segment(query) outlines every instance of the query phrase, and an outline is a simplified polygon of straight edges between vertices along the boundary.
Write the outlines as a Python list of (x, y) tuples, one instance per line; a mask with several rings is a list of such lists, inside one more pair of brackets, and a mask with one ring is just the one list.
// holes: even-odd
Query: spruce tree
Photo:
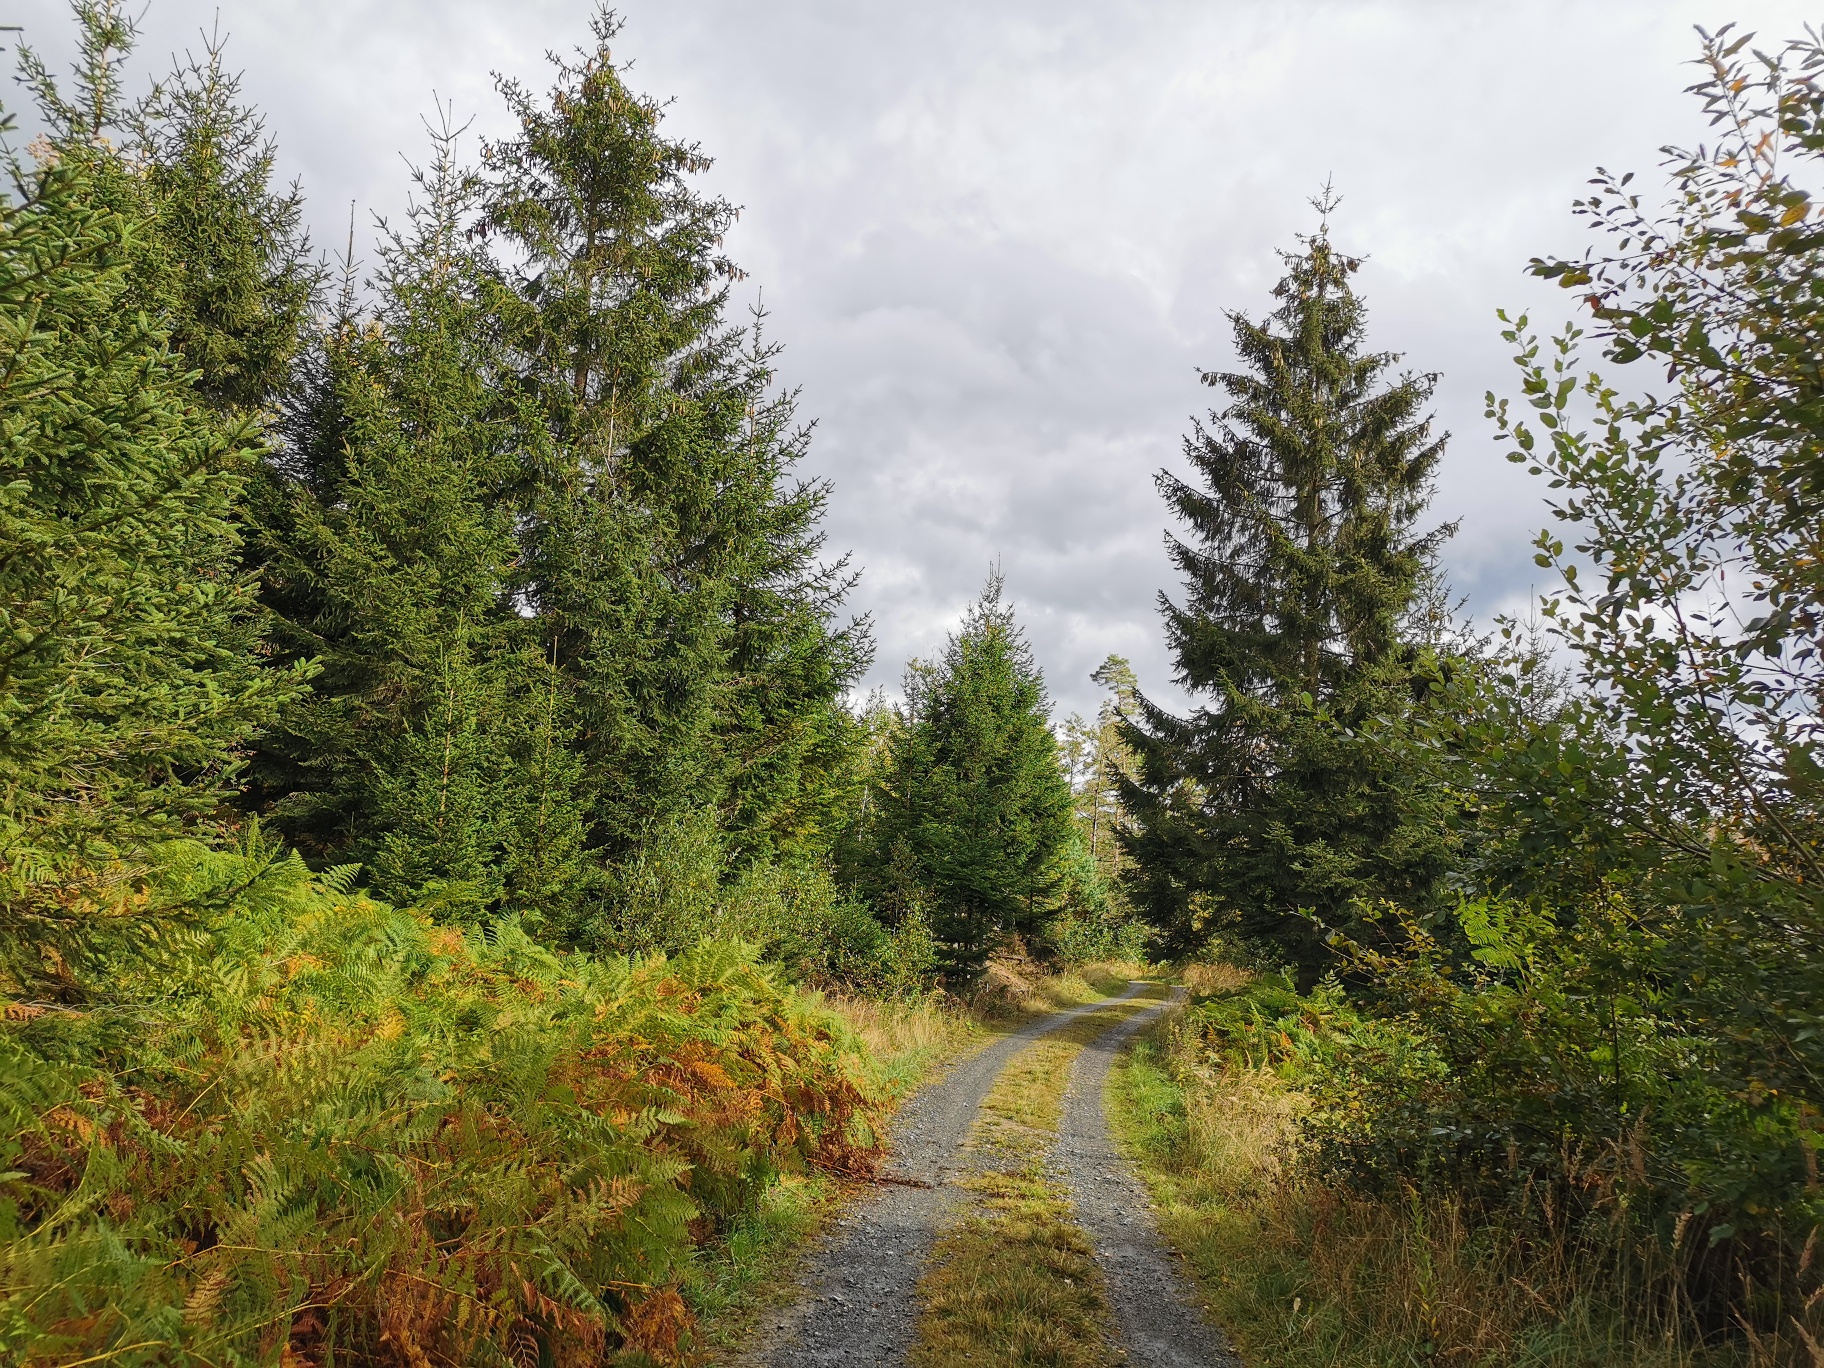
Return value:
[(1356, 915), (1364, 900), (1383, 896), (1423, 908), (1444, 868), (1442, 798), (1405, 756), (1377, 745), (1364, 730), (1375, 716), (1401, 710), (1412, 696), (1416, 642), (1407, 619), (1433, 595), (1435, 549), (1452, 528), (1416, 533), (1444, 442), (1423, 413), (1436, 377), (1393, 372), (1398, 356), (1366, 350), (1366, 311), (1351, 282), (1361, 264), (1332, 247), (1326, 224), (1286, 261), (1273, 314), (1259, 322), (1230, 313), (1243, 370), (1203, 376), (1231, 401), (1184, 442), (1198, 485), (1162, 471), (1157, 484), (1189, 534), (1166, 541), (1188, 589), (1182, 605), (1159, 596), (1180, 686), (1204, 701), (1187, 719), (1136, 697), (1127, 734), (1139, 760), (1139, 774), (1121, 788), (1130, 815), (1128, 887), (1135, 902), (1180, 951), (1225, 928), (1266, 940), (1309, 979), (1327, 962), (1324, 927), (1366, 931)]
[(875, 880), (912, 878), (920, 885), (946, 979), (957, 986), (972, 982), (1002, 935), (1036, 927), (1051, 909), (1059, 878), (1058, 859), (1072, 839), (1072, 797), (1049, 722), (1050, 705), (1041, 673), (1007, 603), (997, 570), (936, 663), (914, 662), (906, 674), (903, 718), (890, 735), (872, 822)]
[(220, 35), (208, 39), (203, 60), (186, 60), (142, 100), (127, 101), (122, 77), (138, 33), (119, 0), (71, 0), (79, 46), (72, 93), (67, 96), (34, 51), (21, 50), (21, 75), (38, 102), (51, 156), (86, 165), (88, 194), (138, 225), (127, 273), (127, 305), (164, 316), (172, 347), (198, 372), (197, 392), (216, 411), (235, 415), (269, 408), (285, 389), (320, 278), (301, 225), (302, 197), (296, 186), (282, 192), (273, 188), (275, 149), (257, 112), (241, 102), (239, 76), (225, 69)]
[(837, 628), (832, 618), (849, 581), (844, 569), (819, 564), (824, 486), (791, 478), (804, 444), (788, 396), (770, 398), (773, 351), (724, 319), (734, 268), (720, 248), (734, 210), (695, 191), (690, 179), (709, 165), (699, 149), (664, 136), (661, 105), (628, 89), (609, 49), (619, 23), (605, 8), (594, 19), (595, 46), (557, 64), (555, 84), (545, 100), (509, 80), (500, 83), (520, 130), (485, 153), (491, 188), (484, 225), (516, 264), (514, 300), (502, 313), (524, 385), (539, 401), (550, 440), (528, 472), (523, 528), (526, 603), (548, 630), (559, 667), (575, 689), (582, 751), (595, 794), (590, 835), (611, 863), (633, 868), (672, 833), (720, 830), (738, 855), (827, 844), (837, 777), (854, 730), (840, 706), (843, 692), (867, 661), (865, 627)]
[(508, 365), (494, 316), (500, 288), (492, 264), (468, 233), (481, 187), (457, 162), (454, 134), (445, 128), (407, 228), (382, 245), (372, 313), (360, 316), (347, 289), (340, 317), (319, 340), (283, 430), (287, 441), (258, 491), (258, 547), (267, 600), (280, 624), (274, 641), (290, 655), (323, 663), (313, 696), (294, 703), (261, 739), (252, 800), (298, 845), (321, 861), (362, 861), (379, 891), (393, 899), (439, 900), (453, 916), (519, 909), (562, 923), (580, 895), (585, 852), (572, 694), (538, 622), (519, 612), (517, 565), (522, 475), (544, 429)]
[(776, 393), (774, 369), (779, 347), (764, 340), (762, 315), (756, 312), (736, 377), (747, 394), (747, 417), (736, 481), (751, 491), (753, 503), (729, 529), (736, 551), (729, 578), (730, 608), (725, 625), (729, 676), (721, 693), (716, 737), (722, 821), (731, 853), (738, 858), (825, 859), (846, 825), (861, 782), (867, 731), (845, 703), (846, 692), (872, 663), (873, 647), (866, 618), (837, 623), (844, 599), (856, 580), (845, 555), (826, 562), (822, 519), (831, 491), (828, 481), (798, 478), (793, 471), (806, 452), (811, 430), (796, 421), (796, 392)]
[(257, 452), (246, 424), (226, 430), (198, 398), (162, 319), (135, 308), (130, 278), (141, 227), (101, 202), (90, 162), (52, 157), (34, 169), (11, 161), (14, 194), (0, 210), (0, 640), (0, 931), (11, 990), (46, 979), (71, 992), (73, 966), (113, 915), (132, 925), (131, 863), (154, 841), (211, 831), (247, 733), (298, 687), (303, 670), (260, 668), (252, 586), (239, 571), (234, 508)]
[(172, 344), (197, 372), (197, 390), (214, 408), (235, 412), (266, 410), (286, 392), (321, 279), (302, 225), (303, 197), (297, 184), (282, 191), (273, 188), (276, 150), (259, 113), (241, 101), (239, 75), (223, 67), (223, 41), (212, 36), (200, 61), (185, 61), (134, 113), (131, 153), (144, 161), (144, 190), (155, 229), (143, 272), (151, 292), (171, 315)]

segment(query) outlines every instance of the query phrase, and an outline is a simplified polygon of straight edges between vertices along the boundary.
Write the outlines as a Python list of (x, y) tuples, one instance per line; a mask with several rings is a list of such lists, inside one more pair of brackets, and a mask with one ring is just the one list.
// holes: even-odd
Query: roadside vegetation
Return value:
[(1356, 1144), (1367, 1117), (1334, 1094), (1336, 1056), (1359, 1049), (1400, 1050), (1408, 1043), (1353, 1014), (1334, 994), (1301, 999), (1284, 979), (1249, 980), (1200, 1002), (1131, 1051), (1111, 1088), (1111, 1114), (1159, 1204), (1161, 1231), (1188, 1259), (1215, 1320), (1229, 1331), (1247, 1362), (1374, 1367), (1419, 1361), (1515, 1365), (1628, 1365), (1680, 1368), (1749, 1362), (1735, 1347), (1701, 1350), (1677, 1315), (1651, 1319), (1655, 1255), (1631, 1237), (1610, 1178), (1596, 1162), (1577, 1175), (1608, 1208), (1592, 1221), (1567, 1208), (1523, 1208), (1510, 1216), (1478, 1209), (1448, 1188), (1419, 1181), (1372, 1189), (1323, 1161), (1323, 1137)]
[(1504, 324), (1517, 363), (1513, 399), (1488, 396), (1488, 419), (1509, 457), (1545, 480), (1558, 526), (1539, 535), (1536, 563), (1559, 578), (1534, 620), (1478, 632), (1455, 620), (1434, 563), (1443, 527), (1424, 526), (1438, 444), (1420, 408), (1431, 383), (1367, 348), (1366, 314), (1326, 218), (1287, 263), (1268, 318), (1233, 317), (1242, 368), (1208, 378), (1229, 400), (1186, 441), (1195, 483), (1160, 477), (1185, 532), (1174, 545), (1187, 593), (1167, 609), (1167, 632), (1200, 708), (1180, 718), (1140, 699), (1125, 736), (1138, 761), (1124, 786), (1134, 901), (1178, 952), (1242, 967), (1211, 977), (1177, 1032), (1128, 1073), (1129, 1128), (1173, 1205), (1172, 1227), (1248, 1346), (1270, 1363), (1814, 1363), (1824, 1340), (1816, 1118), (1824, 1111), (1819, 935), (1824, 491), (1816, 350), (1824, 247), (1811, 197), (1824, 140), (1823, 52), (1813, 36), (1773, 49), (1727, 31), (1703, 38), (1698, 86), (1715, 141), (1668, 155), (1669, 196), (1657, 210), (1632, 176), (1602, 176), (1579, 210), (1599, 236), (1585, 257), (1531, 265), (1569, 290), (1589, 321), (1542, 339), (1523, 316)]
[[(694, 1246), (681, 1273), (681, 1295), (697, 1322), (691, 1345), (714, 1361), (745, 1346), (756, 1333), (760, 1318), (796, 1294), (788, 1272), (796, 1267), (807, 1246), (845, 1202), (873, 1177), (866, 1164), (856, 1167), (804, 1165), (782, 1171), (714, 1239)], [(868, 1064), (886, 1109), (892, 1108), (940, 1066), (991, 1037), (1003, 1013), (987, 1014), (935, 995), (885, 999), (814, 990), (803, 995), (808, 1005), (844, 1023)]]

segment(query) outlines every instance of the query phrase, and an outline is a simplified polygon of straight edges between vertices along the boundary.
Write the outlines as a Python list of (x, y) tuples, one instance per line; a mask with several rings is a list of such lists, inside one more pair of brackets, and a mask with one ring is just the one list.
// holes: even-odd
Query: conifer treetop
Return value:
[(1204, 372), (1202, 382), (1227, 394), (1229, 405), (1194, 425), (1184, 450), (1203, 487), (1162, 471), (1156, 482), (1190, 535), (1167, 534), (1167, 549), (1187, 582), (1188, 598), (1182, 609), (1161, 597), (1183, 685), (1194, 691), (1325, 691), (1353, 666), (1383, 658), (1398, 645), (1401, 616), (1454, 524), (1416, 535), (1412, 526), (1429, 502), (1435, 471), (1448, 439), (1423, 412), (1439, 377), (1434, 373), (1394, 373), (1399, 354), (1366, 350), (1366, 308), (1351, 282), (1363, 263), (1332, 245), (1328, 219), (1338, 200), (1328, 196), (1317, 203), (1323, 220), (1297, 251), (1280, 253), (1287, 269), (1273, 292), (1280, 305), (1259, 322), (1238, 311), (1228, 311), (1242, 370)]

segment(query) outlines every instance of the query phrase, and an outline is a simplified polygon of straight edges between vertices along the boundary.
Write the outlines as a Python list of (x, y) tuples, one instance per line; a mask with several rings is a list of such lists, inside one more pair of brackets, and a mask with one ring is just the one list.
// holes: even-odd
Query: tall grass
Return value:
[(976, 1038), (976, 1024), (958, 1005), (936, 995), (914, 998), (871, 999), (846, 993), (830, 992), (815, 997), (821, 1006), (843, 1020), (867, 1054), (893, 1098), (904, 1097), (935, 1063), (947, 1058)]
[[(1188, 1257), (1219, 1321), (1235, 1336), (1247, 1360), (1283, 1368), (1374, 1368), (1427, 1363), (1544, 1367), (1710, 1368), (1714, 1365), (1824, 1362), (1824, 1355), (1792, 1358), (1798, 1343), (1702, 1347), (1679, 1316), (1654, 1311), (1671, 1304), (1628, 1283), (1642, 1263), (1619, 1227), (1608, 1244), (1591, 1233), (1504, 1220), (1449, 1196), (1412, 1187), (1367, 1194), (1329, 1182), (1301, 1157), (1298, 1136), (1307, 1101), (1260, 1053), (1216, 1052), (1178, 1017), (1138, 1044), (1115, 1078), (1116, 1124), (1155, 1192), (1166, 1237)], [(1247, 981), (1238, 971), (1204, 967), (1200, 986), (1232, 991)]]

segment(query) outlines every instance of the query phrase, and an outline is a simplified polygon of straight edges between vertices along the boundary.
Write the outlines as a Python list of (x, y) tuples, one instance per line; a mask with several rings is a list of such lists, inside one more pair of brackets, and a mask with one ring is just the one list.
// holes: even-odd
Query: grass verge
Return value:
[(1157, 1202), (1162, 1235), (1186, 1257), (1217, 1319), (1234, 1337), (1245, 1361), (1283, 1368), (1391, 1368), (1440, 1363), (1472, 1368), (1715, 1368), (1736, 1360), (1697, 1356), (1679, 1345), (1626, 1330), (1601, 1304), (1598, 1279), (1535, 1244), (1471, 1222), (1459, 1206), (1416, 1196), (1377, 1199), (1333, 1191), (1302, 1173), (1287, 1155), (1302, 1103), (1297, 1092), (1269, 1071), (1221, 1067), (1199, 1057), (1167, 1023), (1139, 1042), (1111, 1079), (1110, 1108), (1118, 1138), (1138, 1164)]
[(980, 1155), (979, 1169), (966, 1183), (979, 1197), (978, 1209), (940, 1239), (919, 1289), (923, 1310), (912, 1361), (916, 1368), (948, 1368), (984, 1364), (1057, 1368), (1104, 1368), (1120, 1361), (1109, 1339), (1110, 1312), (1088, 1238), (1074, 1220), (1067, 1192), (1047, 1175), (1044, 1159), (1056, 1136), (1070, 1065), (1083, 1046), (1121, 1019), (1151, 1004), (1144, 999), (1101, 1007), (1027, 1048), (1007, 1067), (988, 1096), (970, 1142)]

